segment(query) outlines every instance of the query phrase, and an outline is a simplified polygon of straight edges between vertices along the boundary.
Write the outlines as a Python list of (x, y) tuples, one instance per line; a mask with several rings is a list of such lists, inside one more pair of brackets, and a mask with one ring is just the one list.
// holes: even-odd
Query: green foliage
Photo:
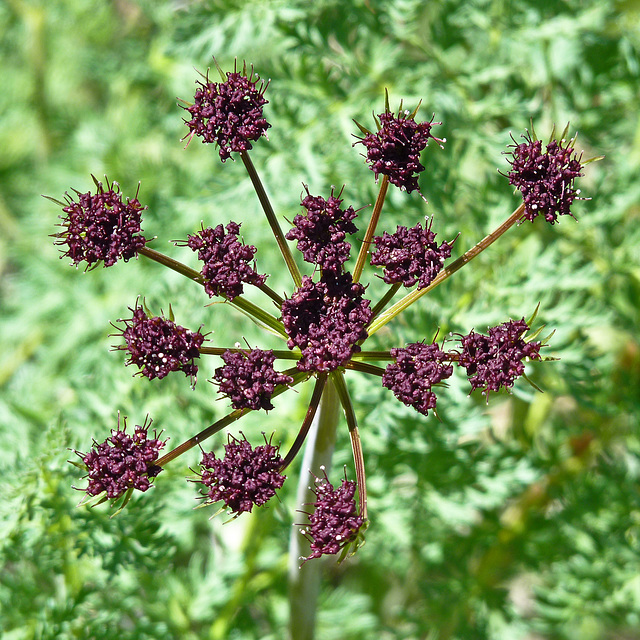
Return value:
[[(509, 167), (501, 154), (533, 121), (540, 138), (569, 121), (586, 156), (605, 154), (605, 161), (588, 165), (580, 186), (591, 200), (574, 205), (576, 218), (554, 226), (522, 224), (375, 336), (379, 348), (469, 329), (530, 315), (540, 301), (539, 322), (556, 331), (548, 351), (558, 362), (527, 365), (531, 379), (546, 392), (539, 395), (520, 381), (512, 395), (468, 396), (466, 382), (456, 377), (439, 396), (440, 421), (413, 413), (363, 375), (349, 375), (362, 435), (370, 490), (368, 543), (344, 565), (325, 563), (317, 638), (504, 638), (603, 639), (632, 636), (640, 624), (639, 542), (640, 286), (640, 143), (637, 110), (640, 63), (640, 10), (635, 2), (359, 0), (355, 2), (258, 0), (179, 3), (10, 0), (0, 6), (2, 90), (0, 129), (0, 483), (0, 629), (6, 639), (283, 638), (286, 626), (286, 552), (291, 524), (298, 521), (292, 488), (286, 483), (279, 504), (223, 526), (204, 510), (192, 511), (196, 489), (183, 481), (198, 454), (157, 477), (155, 489), (136, 498), (115, 520), (103, 509), (76, 509), (82, 479), (66, 460), (108, 435), (119, 409), (137, 424), (149, 413), (176, 444), (226, 412), (203, 377), (194, 392), (179, 377), (148, 383), (125, 370), (109, 326), (143, 293), (151, 309), (173, 307), (177, 322), (215, 330), (216, 343), (230, 345), (243, 339), (263, 348), (274, 346), (244, 317), (232, 325), (179, 277), (142, 260), (81, 274), (59, 260), (50, 238), (58, 212), (40, 193), (60, 198), (65, 189), (89, 190), (91, 173), (117, 180), (131, 197), (140, 179), (146, 234), (158, 236), (158, 248), (207, 224), (242, 219), (245, 242), (259, 245), (258, 265), (276, 291), (290, 288), (263, 217), (240, 162), (220, 164), (216, 154), (195, 141), (183, 151), (185, 128), (174, 97), (191, 98), (197, 69), (204, 72), (214, 54), (224, 69), (245, 58), (270, 83), (266, 116), (274, 126), (252, 155), (279, 215), (293, 219), (304, 181), (315, 194), (345, 183), (344, 202), (359, 207), (375, 200), (375, 185), (355, 143), (353, 118), (370, 128), (388, 87), (391, 100), (442, 122), (435, 135), (448, 138), (443, 151), (433, 144), (426, 150), (420, 183), (429, 205), (414, 194), (389, 193), (381, 228), (412, 226), (429, 214), (442, 240), (460, 234), (453, 255), (459, 256), (503, 220), (519, 204), (502, 173)], [(242, 420), (245, 432), (276, 429), (276, 441), (291, 442), (304, 413), (309, 391), (285, 395), (268, 418)], [(339, 433), (336, 466), (350, 461), (348, 433)], [(375, 277), (369, 286), (374, 299), (383, 288)]]

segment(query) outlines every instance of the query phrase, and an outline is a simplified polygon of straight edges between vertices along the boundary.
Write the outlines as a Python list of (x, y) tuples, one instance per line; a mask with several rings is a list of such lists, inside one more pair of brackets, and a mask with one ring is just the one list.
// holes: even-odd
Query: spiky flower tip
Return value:
[(540, 214), (544, 216), (547, 222), (553, 224), (557, 221), (558, 215), (571, 215), (570, 206), (580, 193), (574, 187), (574, 180), (578, 177), (584, 175), (581, 171), (583, 165), (574, 153), (574, 149), (564, 139), (559, 142), (552, 140), (543, 153), (541, 140), (533, 140), (528, 131), (523, 137), (527, 142), (514, 145), (511, 162), (512, 168), (508, 175), (510, 184), (514, 185), (522, 194), (525, 206), (523, 218), (532, 221)]
[(140, 368), (138, 373), (151, 380), (155, 378), (161, 379), (174, 371), (181, 371), (191, 378), (194, 385), (199, 367), (193, 361), (199, 357), (204, 337), (199, 330), (195, 333), (161, 316), (149, 317), (144, 309), (136, 304), (135, 309), (129, 308), (133, 313), (131, 318), (119, 320), (124, 323), (124, 328), (118, 327), (126, 343), (115, 347), (115, 349), (127, 351), (129, 356), (126, 365), (134, 364)]
[(349, 258), (351, 246), (345, 239), (347, 234), (354, 234), (358, 230), (353, 221), (357, 214), (351, 206), (344, 210), (339, 206), (343, 203), (340, 197), (342, 191), (335, 197), (333, 186), (328, 201), (320, 196), (311, 196), (308, 187), (304, 185), (307, 195), (301, 202), (302, 207), (306, 210), (306, 214), (296, 215), (293, 221), (294, 227), (286, 235), (287, 240), (297, 240), (297, 248), (303, 255), (304, 260), (310, 263), (318, 265), (321, 269), (339, 272), (344, 264)]
[(395, 361), (389, 364), (386, 368), (382, 378), (382, 385), (392, 390), (394, 394), (402, 403), (413, 408), (421, 414), (427, 415), (428, 411), (436, 407), (436, 395), (432, 390), (433, 385), (437, 384), (452, 376), (453, 370), (448, 354), (442, 351), (436, 343), (428, 344), (421, 342), (409, 344), (406, 348), (394, 348), (389, 351)]
[(151, 485), (151, 480), (162, 471), (162, 467), (152, 464), (158, 459), (159, 451), (166, 445), (166, 440), (160, 440), (155, 432), (153, 438), (148, 438), (148, 430), (153, 421), (147, 417), (142, 426), (136, 424), (133, 436), (126, 433), (126, 417), (120, 429), (120, 418), (118, 414), (118, 426), (104, 442), (98, 443), (94, 440), (92, 449), (86, 454), (77, 452), (87, 469), (89, 482), (85, 492), (90, 496), (98, 495), (104, 491), (109, 499), (116, 499), (132, 488), (145, 492)]
[(465, 367), (472, 389), (482, 388), (482, 393), (488, 396), (489, 391), (497, 391), (502, 387), (507, 388), (512, 387), (515, 379), (524, 374), (524, 358), (540, 359), (540, 342), (526, 342), (522, 337), (529, 328), (524, 318), (518, 321), (509, 321), (489, 329), (489, 335), (478, 334), (472, 330), (469, 334), (460, 338), (462, 349), (458, 359), (458, 365)]
[(417, 174), (423, 171), (424, 167), (420, 162), (420, 154), (426, 147), (430, 138), (441, 144), (445, 141), (431, 135), (432, 126), (443, 124), (430, 121), (417, 124), (409, 111), (404, 111), (399, 115), (388, 112), (379, 115), (380, 128), (377, 133), (370, 133), (354, 144), (362, 143), (367, 149), (366, 160), (377, 179), (380, 174), (388, 176), (390, 182), (409, 193), (415, 190), (419, 191), (418, 179)]
[(397, 230), (393, 235), (385, 231), (382, 236), (373, 237), (376, 247), (371, 257), (371, 265), (384, 267), (383, 280), (388, 284), (402, 283), (406, 287), (411, 287), (418, 282), (418, 290), (426, 287), (432, 282), (443, 267), (445, 259), (450, 257), (452, 244), (444, 241), (438, 246), (435, 241), (436, 233), (431, 230), (433, 217), (424, 229), (420, 223), (410, 229), (398, 225)]
[(303, 277), (301, 286), (295, 291), (291, 298), (284, 301), (282, 305), (282, 321), (289, 337), (288, 348), (300, 347), (302, 355), (296, 366), (302, 371), (331, 372), (344, 365), (353, 354), (361, 350), (357, 342), (366, 338), (368, 334), (365, 328), (372, 316), (370, 301), (363, 298), (365, 289), (360, 283), (354, 283), (350, 273), (339, 274), (330, 271), (323, 273), (319, 282), (315, 282), (308, 276)]
[(356, 482), (343, 479), (340, 487), (334, 488), (327, 477), (325, 469), (321, 467), (324, 477), (320, 478), (316, 477), (313, 491), (318, 499), (309, 505), (315, 507), (313, 514), (307, 514), (309, 519), (309, 525), (305, 525), (301, 532), (309, 540), (311, 553), (307, 557), (303, 558), (304, 562), (323, 555), (336, 554), (356, 538), (358, 533), (364, 522), (363, 517), (357, 514), (357, 509), (355, 500)]
[(284, 483), (286, 476), (279, 472), (283, 461), (279, 453), (279, 447), (271, 444), (264, 435), (265, 444), (253, 449), (243, 433), (243, 439), (239, 440), (229, 435), (223, 459), (217, 459), (214, 453), (203, 453), (201, 465), (202, 473), (199, 480), (206, 488), (207, 503), (224, 502), (225, 506), (237, 515), (251, 511), (254, 505), (260, 506), (266, 503)]
[(274, 408), (271, 402), (271, 396), (277, 385), (287, 385), (293, 383), (293, 378), (274, 369), (273, 364), (276, 358), (272, 350), (253, 349), (246, 352), (234, 352), (227, 350), (222, 355), (225, 366), (216, 368), (213, 381), (219, 385), (220, 392), (230, 398), (234, 409), (270, 410)]
[(73, 190), (77, 196), (77, 202), (66, 192), (65, 197), (66, 205), (62, 209), (67, 217), (60, 216), (64, 230), (55, 235), (58, 240), (54, 244), (67, 247), (61, 257), (69, 256), (75, 265), (83, 261), (87, 261), (87, 268), (102, 260), (105, 267), (112, 266), (121, 258), (127, 261), (138, 254), (148, 241), (141, 234), (141, 212), (148, 208), (140, 204), (137, 191), (135, 198), (124, 201), (117, 182), (106, 183), (107, 189), (92, 175), (97, 189), (96, 193), (83, 193)]
[(250, 265), (257, 250), (255, 246), (243, 244), (238, 238), (240, 224), (230, 221), (226, 227), (226, 233), (222, 223), (214, 228), (203, 228), (196, 235), (189, 235), (187, 241), (175, 243), (181, 246), (185, 245), (198, 253), (198, 257), (204, 264), (201, 272), (204, 279), (204, 288), (210, 297), (224, 295), (230, 300), (243, 293), (243, 283), (261, 286), (268, 276), (256, 273), (255, 262)]
[(227, 73), (227, 81), (219, 83), (209, 81), (208, 72), (204, 83), (197, 81), (199, 87), (195, 94), (193, 105), (184, 107), (191, 115), (191, 120), (185, 122), (190, 131), (187, 135), (189, 142), (194, 135), (202, 138), (203, 142), (219, 144), (219, 156), (223, 162), (230, 157), (232, 152), (241, 152), (252, 148), (251, 142), (260, 139), (271, 126), (263, 116), (263, 106), (269, 102), (264, 97), (266, 86), (262, 81), (258, 87), (259, 77), (253, 75), (253, 68), (248, 76), (244, 73)]

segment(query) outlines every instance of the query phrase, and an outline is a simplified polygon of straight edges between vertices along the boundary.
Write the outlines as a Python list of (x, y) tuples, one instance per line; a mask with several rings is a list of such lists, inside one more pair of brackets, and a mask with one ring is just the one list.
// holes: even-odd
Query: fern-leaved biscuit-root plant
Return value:
[[(291, 279), (291, 291), (284, 297), (272, 290), (257, 265), (258, 250), (240, 239), (241, 220), (212, 221), (176, 244), (193, 250), (195, 269), (155, 250), (142, 232), (143, 206), (138, 192), (126, 200), (116, 182), (95, 180), (93, 191), (66, 193), (63, 201), (54, 200), (64, 211), (55, 242), (73, 265), (106, 266), (141, 256), (182, 274), (203, 290), (205, 297), (225, 301), (229, 313), (243, 312), (283, 341), (281, 350), (213, 346), (205, 327), (194, 330), (177, 325), (172, 314), (155, 316), (139, 300), (115, 326), (122, 342), (115, 347), (126, 352), (125, 363), (150, 380), (182, 372), (194, 387), (204, 356), (220, 359), (210, 379), (232, 407), (225, 416), (166, 453), (162, 433), (150, 432), (150, 417), (129, 432), (123, 418), (105, 440), (95, 442), (76, 464), (86, 472), (85, 504), (108, 501), (122, 509), (135, 491), (145, 492), (168, 464), (193, 447), (200, 446), (203, 458), (193, 480), (201, 485), (204, 504), (217, 504), (235, 517), (267, 503), (284, 484), (286, 470), (302, 448), (328, 385), (332, 385), (342, 406), (353, 450), (354, 480), (343, 477), (339, 485), (331, 482), (325, 468), (301, 470), (312, 474), (314, 499), (301, 530), (311, 550), (305, 561), (327, 554), (346, 554), (358, 547), (368, 524), (364, 453), (361, 447), (356, 417), (345, 379), (351, 370), (368, 374), (392, 392), (398, 400), (423, 415), (437, 411), (437, 395), (457, 366), (465, 371), (472, 390), (485, 395), (512, 387), (525, 373), (525, 362), (548, 360), (541, 352), (548, 338), (538, 339), (542, 328), (530, 333), (534, 317), (508, 320), (481, 333), (472, 329), (467, 335), (449, 335), (439, 340), (421, 335), (416, 343), (390, 346), (388, 350), (367, 350), (367, 339), (483, 251), (512, 226), (539, 218), (553, 225), (563, 216), (572, 216), (571, 205), (580, 195), (574, 184), (586, 162), (575, 151), (575, 138), (566, 139), (567, 130), (544, 145), (531, 130), (511, 147), (508, 180), (521, 193), (522, 202), (497, 229), (457, 259), (450, 261), (456, 238), (439, 240), (434, 217), (376, 235), (389, 185), (409, 194), (420, 191), (421, 156), (427, 147), (447, 143), (434, 135), (438, 121), (418, 122), (418, 109), (392, 111), (385, 93), (385, 108), (368, 128), (356, 122), (358, 133), (354, 147), (361, 149), (380, 189), (373, 209), (345, 204), (342, 191), (332, 187), (323, 195), (311, 193), (305, 184), (300, 211), (285, 234), (249, 155), (252, 145), (265, 137), (270, 126), (263, 114), (268, 87), (250, 67), (225, 73), (216, 65), (222, 81), (214, 82), (207, 73), (198, 83), (193, 102), (184, 102), (187, 146), (195, 137), (216, 149), (222, 162), (239, 155), (255, 189)], [(272, 436), (229, 435), (223, 451), (205, 451), (206, 439), (252, 412), (273, 410), (273, 399), (308, 381), (314, 385), (309, 408), (291, 448), (283, 455)], [(378, 269), (387, 288), (380, 300), (370, 300), (361, 279), (367, 263)], [(258, 287), (267, 302), (261, 307), (242, 297), (246, 287)], [(293, 242), (308, 267), (303, 275), (292, 255)], [(345, 269), (354, 245), (359, 250), (353, 271)]]

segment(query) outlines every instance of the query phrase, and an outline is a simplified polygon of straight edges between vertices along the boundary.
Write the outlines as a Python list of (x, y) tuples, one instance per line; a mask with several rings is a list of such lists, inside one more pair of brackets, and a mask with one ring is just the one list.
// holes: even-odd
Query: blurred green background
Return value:
[[(435, 134), (448, 139), (443, 151), (433, 144), (424, 153), (420, 186), (428, 200), (391, 190), (380, 229), (411, 226), (431, 214), (440, 240), (460, 234), (453, 256), (460, 255), (501, 222), (519, 203), (505, 178), (507, 146), (533, 122), (541, 138), (570, 121), (586, 157), (605, 154), (605, 160), (588, 166), (579, 186), (590, 200), (574, 203), (575, 222), (522, 224), (378, 334), (372, 347), (388, 348), (451, 331), (464, 332), (530, 314), (540, 301), (539, 322), (556, 331), (548, 353), (559, 361), (527, 366), (542, 395), (520, 380), (511, 394), (492, 395), (487, 406), (459, 376), (439, 396), (440, 421), (403, 407), (375, 380), (350, 373), (368, 472), (370, 526), (365, 547), (343, 565), (323, 560), (317, 639), (640, 639), (640, 391), (640, 1), (451, 0), (175, 1), (3, 0), (0, 4), (0, 525), (0, 627), (3, 639), (280, 639), (287, 630), (287, 549), (292, 523), (301, 521), (294, 504), (297, 463), (276, 504), (224, 526), (206, 510), (192, 511), (197, 489), (183, 479), (198, 462), (198, 451), (185, 455), (114, 520), (106, 508), (76, 509), (84, 480), (66, 461), (108, 435), (119, 409), (133, 426), (149, 414), (175, 445), (227, 411), (207, 380), (218, 361), (204, 361), (195, 392), (180, 375), (150, 382), (125, 368), (109, 323), (127, 315), (139, 294), (155, 312), (172, 305), (178, 324), (213, 331), (214, 345), (230, 346), (244, 339), (263, 348), (276, 346), (248, 321), (209, 301), (194, 284), (143, 259), (85, 273), (68, 265), (51, 242), (60, 211), (40, 194), (61, 198), (67, 189), (91, 190), (90, 174), (115, 180), (132, 197), (140, 180), (145, 235), (159, 237), (152, 245), (196, 266), (191, 253), (168, 244), (205, 225), (241, 221), (245, 241), (259, 246), (258, 265), (276, 291), (291, 290), (241, 162), (220, 163), (216, 152), (195, 141), (184, 151), (182, 116), (175, 97), (192, 98), (197, 77), (216, 57), (226, 71), (245, 58), (270, 82), (266, 114), (273, 127), (251, 154), (280, 217), (291, 220), (298, 211), (303, 181), (315, 195), (345, 184), (344, 202), (359, 207), (373, 202), (377, 189), (353, 139), (353, 117), (370, 128), (388, 87), (393, 107), (421, 105), (420, 116), (444, 122)], [(280, 397), (270, 415), (245, 418), (237, 428), (254, 437), (264, 429), (287, 447), (303, 418), (310, 389)], [(346, 425), (340, 426), (334, 468), (352, 464)], [(380, 295), (380, 281), (368, 272), (372, 297)]]

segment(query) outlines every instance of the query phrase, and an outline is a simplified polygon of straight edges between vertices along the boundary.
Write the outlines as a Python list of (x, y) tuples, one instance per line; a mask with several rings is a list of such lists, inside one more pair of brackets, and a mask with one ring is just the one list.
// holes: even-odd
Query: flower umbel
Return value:
[(411, 287), (418, 282), (418, 289), (426, 287), (432, 282), (443, 267), (445, 259), (450, 258), (452, 243), (444, 241), (438, 246), (435, 241), (436, 233), (431, 230), (433, 218), (431, 218), (427, 227), (423, 229), (420, 223), (409, 229), (403, 226), (398, 226), (394, 235), (384, 232), (382, 236), (376, 236), (374, 240), (376, 247), (371, 257), (371, 265), (376, 266), (384, 266), (383, 281), (388, 284), (402, 283), (406, 287)]
[(271, 396), (277, 385), (285, 385), (293, 383), (293, 378), (274, 369), (275, 356), (271, 350), (265, 351), (258, 349), (252, 349), (247, 352), (226, 350), (222, 355), (225, 366), (216, 369), (214, 375), (213, 382), (218, 384), (221, 393), (230, 398), (234, 409), (270, 410), (274, 407), (271, 402)]
[(514, 185), (522, 194), (525, 205), (525, 211), (523, 217), (532, 222), (541, 213), (548, 223), (555, 224), (559, 215), (571, 215), (570, 206), (580, 193), (574, 187), (574, 179), (585, 174), (581, 173), (582, 165), (580, 159), (575, 157), (573, 146), (575, 138), (568, 142), (564, 140), (551, 140), (543, 153), (541, 140), (533, 139), (528, 131), (523, 136), (527, 142), (514, 145), (511, 162), (512, 168), (508, 175), (510, 184)]
[(202, 226), (201, 231), (194, 235), (189, 235), (187, 241), (175, 243), (179, 245), (185, 245), (198, 253), (198, 257), (204, 264), (201, 272), (204, 279), (204, 288), (210, 297), (224, 295), (230, 300), (243, 293), (244, 289), (243, 283), (261, 286), (268, 276), (256, 273), (255, 266), (250, 264), (256, 251), (256, 247), (244, 244), (237, 239), (241, 225), (230, 220), (225, 229), (221, 223), (214, 228)]
[(389, 353), (396, 361), (388, 365), (382, 378), (382, 385), (392, 390), (395, 396), (404, 404), (425, 415), (436, 406), (436, 395), (432, 390), (433, 386), (451, 377), (453, 370), (448, 354), (442, 351), (436, 343), (428, 344), (422, 342), (410, 344), (404, 348), (392, 348)]
[(223, 501), (226, 507), (237, 516), (244, 512), (250, 512), (254, 505), (261, 506), (267, 502), (283, 484), (286, 477), (278, 471), (283, 463), (278, 448), (265, 439), (265, 444), (253, 449), (244, 435), (241, 441), (229, 435), (228, 442), (225, 446), (225, 457), (217, 460), (215, 453), (203, 453), (201, 464), (202, 470), (201, 478), (196, 482), (201, 482), (207, 489), (207, 504)]
[[(479, 388), (485, 396), (504, 387), (509, 389), (524, 372), (525, 359), (540, 359), (541, 342), (533, 342), (541, 330), (524, 339), (533, 319), (506, 322), (481, 333), (458, 334), (459, 348), (444, 352), (444, 345), (416, 341), (404, 347), (364, 346), (367, 339), (478, 255), (524, 217), (532, 221), (541, 212), (551, 224), (567, 213), (578, 192), (573, 185), (583, 166), (573, 153), (574, 140), (549, 143), (543, 153), (542, 144), (527, 133), (526, 143), (515, 145), (509, 181), (522, 191), (524, 201), (500, 225), (446, 267), (454, 241), (437, 244), (432, 219), (376, 236), (390, 183), (407, 192), (419, 191), (420, 155), (430, 139), (443, 143), (431, 133), (435, 121), (416, 123), (416, 111), (390, 112), (387, 94), (384, 111), (376, 120), (377, 134), (360, 127), (367, 162), (377, 178), (384, 175), (363, 234), (358, 234), (359, 252), (352, 274), (345, 269), (352, 248), (346, 237), (357, 233), (355, 207), (342, 208), (342, 189), (326, 198), (312, 195), (306, 185), (301, 204), (305, 212), (296, 216), (286, 237), (247, 150), (270, 128), (263, 115), (265, 85), (245, 67), (226, 75), (222, 83), (199, 82), (194, 104), (185, 107), (191, 117), (187, 137), (218, 145), (222, 161), (239, 152), (293, 284), (284, 295), (265, 285), (266, 275), (256, 272), (256, 247), (242, 243), (239, 222), (206, 227), (176, 244), (197, 252), (201, 271), (147, 246), (140, 230), (142, 208), (137, 197), (124, 203), (117, 184), (97, 184), (97, 194), (85, 193), (58, 203), (66, 215), (56, 241), (76, 265), (84, 259), (89, 267), (102, 260), (106, 266), (140, 255), (181, 274), (213, 296), (221, 296), (212, 313), (242, 312), (281, 343), (279, 350), (240, 349), (241, 334), (231, 340), (235, 348), (222, 345), (203, 347), (204, 335), (175, 324), (171, 306), (168, 318), (153, 315), (137, 303), (118, 330), (125, 344), (114, 348), (127, 352), (126, 364), (136, 364), (142, 377), (161, 379), (178, 370), (195, 382), (200, 356), (220, 356), (224, 364), (216, 369), (212, 380), (233, 408), (159, 458), (164, 441), (148, 435), (150, 419), (128, 436), (119, 425), (104, 442), (95, 443), (87, 455), (78, 452), (89, 479), (86, 495), (128, 500), (135, 488), (145, 492), (165, 465), (254, 410), (273, 410), (272, 398), (314, 378), (314, 386), (304, 418), (283, 460), (270, 438), (254, 449), (243, 433), (240, 440), (229, 434), (223, 458), (203, 452), (198, 478), (206, 505), (220, 501), (235, 517), (267, 502), (285, 482), (283, 473), (306, 444), (305, 466), (322, 469), (323, 477), (315, 479), (313, 510), (303, 530), (311, 548), (306, 560), (344, 551), (360, 542), (367, 519), (365, 458), (347, 378), (353, 372), (375, 376), (403, 403), (424, 415), (435, 410), (439, 388), (452, 374), (454, 364), (465, 368), (473, 391)], [(339, 416), (344, 415), (352, 449), (356, 483), (345, 479), (334, 489), (319, 458), (329, 455), (321, 441), (333, 441)], [(373, 245), (370, 264), (383, 267), (382, 281), (368, 290), (383, 290), (375, 303), (365, 298), (366, 287), (360, 283)], [(286, 239), (295, 241), (311, 273), (303, 276)], [(431, 310), (457, 309), (458, 301), (436, 302)], [(401, 286), (416, 288), (392, 303)], [(234, 320), (223, 315), (214, 321), (235, 328)], [(290, 369), (276, 370), (275, 359), (289, 361)], [(259, 289), (242, 297), (246, 283)], [(268, 296), (268, 306), (260, 307), (259, 296)]]
[(232, 152), (242, 152), (252, 148), (251, 142), (265, 136), (270, 125), (263, 116), (263, 106), (269, 102), (263, 97), (267, 86), (263, 82), (257, 87), (260, 78), (253, 75), (253, 68), (247, 77), (246, 66), (242, 73), (228, 73), (226, 82), (217, 83), (209, 81), (208, 72), (204, 83), (197, 81), (199, 87), (195, 93), (194, 104), (183, 108), (191, 114), (191, 120), (185, 122), (190, 131), (187, 135), (190, 141), (194, 135), (202, 138), (204, 143), (215, 143), (219, 145), (219, 156), (223, 162), (230, 157)]
[(333, 187), (328, 201), (320, 196), (311, 196), (306, 185), (307, 196), (301, 202), (302, 207), (306, 209), (306, 214), (297, 214), (293, 221), (294, 227), (286, 235), (287, 240), (297, 240), (297, 248), (302, 254), (305, 261), (313, 264), (317, 264), (321, 269), (339, 272), (349, 258), (351, 246), (345, 239), (347, 234), (355, 234), (358, 230), (353, 221), (357, 214), (351, 206), (344, 210), (340, 208), (342, 201), (340, 197), (342, 191), (335, 197)]
[(140, 368), (139, 374), (151, 380), (155, 378), (161, 379), (174, 371), (182, 371), (192, 379), (192, 383), (195, 384), (198, 368), (194, 361), (199, 356), (204, 337), (199, 330), (195, 333), (161, 316), (150, 317), (141, 306), (136, 305), (134, 309), (129, 308), (133, 313), (132, 318), (119, 320), (126, 325), (120, 330), (127, 344), (113, 347), (117, 350), (127, 351), (129, 355), (126, 365), (134, 364)]
[(318, 499), (310, 505), (316, 508), (312, 514), (308, 514), (309, 524), (300, 531), (309, 540), (311, 553), (307, 557), (303, 558), (304, 562), (328, 554), (336, 554), (356, 538), (360, 529), (364, 523), (364, 519), (358, 515), (355, 500), (356, 482), (343, 479), (340, 487), (336, 488), (330, 483), (324, 467), (321, 468), (325, 477), (321, 478), (316, 477), (313, 491)]
[(282, 320), (289, 339), (288, 344), (289, 348), (300, 347), (303, 356), (296, 365), (302, 371), (333, 371), (347, 362), (353, 354), (362, 350), (357, 342), (364, 339), (368, 336), (365, 327), (371, 318), (370, 301), (363, 298), (365, 288), (361, 285), (353, 282), (351, 274), (347, 273), (337, 275), (330, 271), (325, 273), (317, 284), (308, 276), (303, 277), (302, 285), (294, 292), (293, 296), (282, 303)]
[(148, 417), (142, 426), (136, 424), (133, 436), (126, 433), (126, 417), (121, 430), (119, 413), (117, 429), (111, 431), (111, 436), (101, 443), (94, 441), (92, 450), (85, 454), (76, 452), (81, 458), (88, 472), (89, 483), (84, 491), (90, 496), (96, 496), (104, 491), (109, 499), (116, 499), (132, 488), (145, 492), (151, 485), (151, 479), (158, 475), (163, 468), (153, 464), (158, 458), (159, 452), (167, 442), (159, 439), (156, 433), (153, 438), (148, 438), (148, 430), (152, 422)]
[(141, 212), (148, 207), (140, 205), (137, 191), (135, 198), (124, 202), (118, 183), (106, 181), (107, 189), (92, 175), (97, 190), (95, 194), (75, 192), (78, 199), (77, 203), (68, 193), (65, 194), (66, 206), (62, 203), (65, 216), (61, 225), (65, 229), (56, 235), (56, 245), (67, 247), (61, 257), (69, 256), (76, 265), (84, 260), (89, 267), (102, 260), (105, 267), (113, 266), (120, 258), (126, 261), (135, 256), (147, 241), (141, 234)]
[(502, 387), (507, 388), (512, 387), (515, 379), (524, 374), (524, 358), (540, 359), (541, 342), (526, 342), (522, 337), (529, 328), (523, 317), (520, 321), (509, 321), (490, 328), (488, 336), (471, 331), (468, 335), (460, 337), (462, 349), (458, 361), (459, 365), (465, 367), (473, 390), (482, 387), (482, 393), (487, 396), (490, 391), (497, 391)]
[(367, 133), (365, 137), (354, 144), (362, 144), (367, 148), (366, 160), (377, 179), (380, 174), (388, 176), (390, 182), (409, 193), (415, 190), (420, 191), (417, 174), (423, 171), (425, 167), (420, 162), (420, 154), (426, 147), (430, 138), (441, 144), (446, 140), (437, 138), (431, 134), (431, 130), (434, 125), (441, 125), (432, 120), (428, 122), (416, 123), (414, 118), (415, 114), (405, 110), (400, 112), (398, 116), (387, 111), (378, 116), (380, 127), (377, 133)]

